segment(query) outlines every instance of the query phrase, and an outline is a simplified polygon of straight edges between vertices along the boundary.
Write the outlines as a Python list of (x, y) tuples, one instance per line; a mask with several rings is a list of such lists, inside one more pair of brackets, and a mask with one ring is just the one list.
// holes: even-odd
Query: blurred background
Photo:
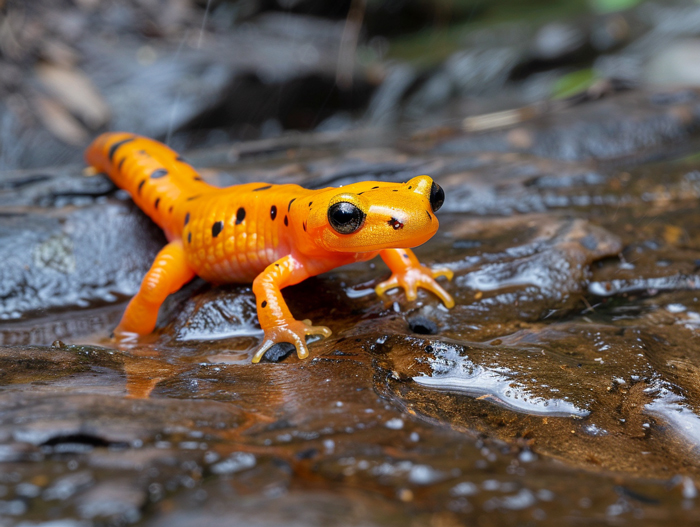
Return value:
[[(690, 86), (700, 84), (700, 4), (691, 0), (648, 2), (629, 0), (237, 0), (0, 0), (0, 171), (81, 163), (82, 151), (94, 135), (106, 130), (130, 131), (163, 140), (178, 150), (209, 147), (244, 140), (272, 138), (295, 131), (340, 132), (369, 126), (408, 131), (446, 125), (477, 132), (543, 111), (543, 104), (566, 104), (640, 86)], [(494, 113), (518, 108), (519, 114)]]

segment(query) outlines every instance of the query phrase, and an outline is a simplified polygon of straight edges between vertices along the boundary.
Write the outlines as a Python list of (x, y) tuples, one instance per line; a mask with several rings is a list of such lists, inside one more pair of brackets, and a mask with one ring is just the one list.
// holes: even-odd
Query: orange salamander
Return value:
[(418, 176), (403, 184), (383, 182), (362, 182), (339, 188), (309, 190), (293, 184), (277, 185), (253, 183), (220, 188), (209, 185), (178, 154), (159, 142), (127, 133), (105, 133), (96, 139), (85, 152), (86, 162), (100, 172), (104, 172), (120, 187), (128, 191), (138, 206), (163, 229), (169, 242), (159, 253), (115, 330), (117, 339), (128, 340), (152, 332), (156, 324), (158, 310), (168, 295), (177, 291), (196, 275), (215, 284), (252, 282), (260, 325), (264, 332), (263, 341), (254, 354), (253, 363), (258, 362), (274, 344), (286, 342), (294, 344), (299, 358), (308, 357), (305, 335), (331, 336), (331, 329), (295, 319), (283, 299), (281, 289), (340, 266), (381, 256), (392, 272), (392, 277), (376, 286), (376, 293), (381, 296), (390, 289), (404, 287), (407, 300), (415, 300), (418, 286), (435, 293), (449, 309), (455, 305), (453, 299), (434, 279), (441, 276), (452, 279), (451, 269), (423, 267), (410, 249), (429, 240), (439, 228), (435, 213), (443, 203), (445, 193), (429, 176)]

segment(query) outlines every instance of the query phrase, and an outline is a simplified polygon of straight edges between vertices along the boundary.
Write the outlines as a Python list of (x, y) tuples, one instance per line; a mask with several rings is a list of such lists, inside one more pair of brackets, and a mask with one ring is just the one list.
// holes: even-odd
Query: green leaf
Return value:
[(552, 97), (555, 99), (562, 99), (584, 92), (592, 86), (600, 78), (593, 69), (583, 69), (563, 75), (554, 84), (552, 91)]
[(599, 13), (609, 13), (627, 10), (641, 3), (642, 0), (589, 0), (592, 9)]

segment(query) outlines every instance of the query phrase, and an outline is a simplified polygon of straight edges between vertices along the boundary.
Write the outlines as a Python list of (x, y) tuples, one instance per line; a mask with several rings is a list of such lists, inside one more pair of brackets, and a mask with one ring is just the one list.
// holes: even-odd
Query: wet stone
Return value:
[[(537, 132), (533, 148), (485, 152), (465, 144), (496, 139), (472, 136), (407, 138), (316, 135), (238, 146), (236, 162), (227, 166), (219, 152), (200, 152), (228, 170), (220, 181), (271, 181), (320, 187), (367, 179), (402, 181), (422, 173), (432, 174), (447, 193), (438, 235), (415, 251), (423, 264), (447, 266), (456, 274), (452, 282), (440, 281), (457, 302), (450, 311), (424, 290), (413, 303), (399, 290), (377, 299), (373, 289), (390, 274), (380, 261), (345, 266), (284, 290), (292, 314), (332, 328), (332, 337), (309, 343), (310, 357), (268, 354), (268, 362), (249, 363), (261, 336), (250, 285), (213, 286), (196, 279), (165, 302), (155, 333), (126, 347), (108, 337), (139, 279), (164, 240), (128, 202), (111, 193), (82, 202), (43, 202), (45, 180), (27, 183), (17, 195), (19, 216), (5, 215), (5, 256), (19, 263), (7, 275), (4, 308), (20, 314), (0, 323), (0, 516), (12, 525), (222, 525), (526, 525), (560, 526), (562, 517), (585, 523), (697, 523), (698, 443), (700, 439), (700, 320), (698, 270), (700, 259), (700, 162), (694, 157), (676, 157), (671, 148), (654, 161), (636, 140), (601, 153), (592, 147), (593, 123), (584, 113), (631, 116), (620, 127), (666, 119), (667, 104), (629, 109), (650, 94), (634, 92), (572, 107), (564, 117), (530, 123)], [(681, 151), (693, 152), (690, 127), (674, 137)], [(571, 156), (546, 157), (563, 151), (566, 136), (577, 140)], [(616, 158), (614, 166), (590, 157)]]
[(437, 142), (433, 152), (442, 154), (473, 153), (484, 151), (525, 152), (541, 157), (566, 160), (609, 160), (639, 156), (647, 160), (661, 154), (668, 145), (680, 145), (692, 138), (697, 119), (700, 100), (687, 101), (680, 100), (661, 108), (655, 104), (650, 94), (642, 92), (631, 92), (552, 113), (545, 119), (536, 119), (524, 122), (517, 127), (477, 134), (461, 133), (456, 137)]
[[(112, 202), (106, 205), (89, 204), (80, 208), (69, 207), (38, 213), (28, 208), (0, 217), (0, 254), (10, 265), (3, 267), (0, 293), (5, 299), (0, 310), (0, 319), (20, 319), (28, 313), (68, 307), (84, 307), (114, 302), (119, 294), (127, 296), (137, 291), (142, 276), (157, 253), (157, 247), (164, 239), (145, 216), (135, 210), (133, 204), (124, 202)], [(140, 236), (125, 240), (117, 233), (141, 231)]]

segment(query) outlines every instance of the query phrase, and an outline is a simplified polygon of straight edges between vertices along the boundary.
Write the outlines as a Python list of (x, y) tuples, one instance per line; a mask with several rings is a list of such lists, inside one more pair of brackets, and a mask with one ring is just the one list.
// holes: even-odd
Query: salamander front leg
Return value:
[(406, 297), (410, 301), (416, 300), (418, 287), (429, 290), (438, 296), (447, 308), (454, 308), (454, 300), (434, 279), (442, 275), (451, 281), (454, 272), (444, 267), (430, 268), (421, 264), (413, 252), (409, 249), (388, 249), (380, 252), (380, 256), (392, 272), (391, 277), (377, 286), (374, 291), (382, 298), (385, 292), (391, 289), (400, 287), (404, 288)]
[(307, 357), (309, 353), (305, 340), (306, 335), (321, 335), (328, 338), (331, 334), (331, 330), (323, 326), (312, 326), (310, 320), (299, 321), (294, 319), (281, 294), (281, 289), (287, 286), (296, 284), (306, 279), (309, 275), (302, 263), (291, 256), (287, 256), (268, 266), (254, 281), (253, 288), (256, 299), (258, 316), (261, 327), (264, 331), (264, 339), (251, 361), (256, 364), (273, 345), (284, 342), (292, 343), (296, 349), (298, 357), (302, 359)]
[(115, 337), (120, 340), (131, 340), (140, 335), (144, 335), (153, 331), (155, 327), (159, 309), (168, 295), (177, 291), (193, 278), (195, 274), (187, 264), (181, 240), (168, 243), (158, 254), (154, 262), (142, 282), (139, 291), (131, 300), (118, 326), (114, 331)]

